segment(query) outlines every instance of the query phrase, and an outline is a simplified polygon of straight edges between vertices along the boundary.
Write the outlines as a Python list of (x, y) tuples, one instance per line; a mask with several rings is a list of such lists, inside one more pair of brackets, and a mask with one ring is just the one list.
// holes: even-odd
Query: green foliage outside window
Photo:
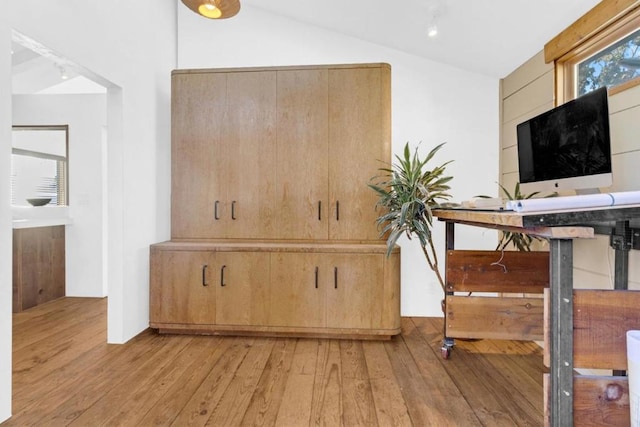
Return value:
[(577, 66), (578, 84), (576, 96), (580, 96), (598, 88), (603, 86), (612, 87), (626, 82), (640, 76), (640, 30), (637, 30), (626, 37), (578, 64)]

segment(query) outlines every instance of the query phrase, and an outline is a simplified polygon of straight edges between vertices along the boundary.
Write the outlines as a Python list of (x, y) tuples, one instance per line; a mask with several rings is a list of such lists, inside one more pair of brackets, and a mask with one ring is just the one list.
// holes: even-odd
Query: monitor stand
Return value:
[(575, 190), (577, 195), (587, 195), (600, 194), (601, 192), (599, 188), (589, 188), (585, 189), (581, 189)]

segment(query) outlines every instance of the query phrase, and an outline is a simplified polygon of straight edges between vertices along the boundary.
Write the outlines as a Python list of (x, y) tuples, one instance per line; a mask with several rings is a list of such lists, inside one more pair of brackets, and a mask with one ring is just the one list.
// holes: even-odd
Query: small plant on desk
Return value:
[[(511, 244), (520, 251), (531, 251), (531, 246), (534, 241), (544, 241), (538, 237), (516, 232), (502, 231), (500, 239), (496, 247), (496, 250), (503, 251)], [(500, 184), (498, 184), (505, 198), (510, 201), (515, 200), (524, 200), (533, 198), (539, 194), (539, 192), (534, 192), (526, 195), (521, 193), (519, 181), (517, 182), (512, 194), (505, 187)], [(554, 197), (559, 195), (555, 192), (543, 197)], [(489, 196), (481, 195), (478, 198), (490, 198)]]

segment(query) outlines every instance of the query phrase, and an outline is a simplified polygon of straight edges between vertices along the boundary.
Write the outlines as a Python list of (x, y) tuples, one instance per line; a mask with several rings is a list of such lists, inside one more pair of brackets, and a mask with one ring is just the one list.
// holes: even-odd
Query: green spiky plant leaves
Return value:
[(412, 155), (408, 142), (404, 147), (403, 154), (395, 156), (396, 161), (388, 168), (380, 168), (382, 174), (371, 179), (377, 182), (369, 185), (378, 195), (377, 207), (383, 212), (376, 220), (382, 236), (387, 236), (387, 255), (390, 254), (399, 238), (404, 234), (409, 239), (417, 237), (430, 268), (434, 271), (444, 290), (444, 281), (439, 271), (437, 255), (432, 239), (432, 226), (433, 220), (432, 209), (451, 197), (447, 192), (450, 188), (448, 184), (452, 177), (445, 175), (445, 168), (451, 161), (446, 162), (442, 165), (430, 168), (429, 163), (445, 143), (440, 144), (431, 150), (424, 159), (420, 158), (417, 147)]
[[(501, 251), (506, 249), (511, 243), (518, 251), (531, 251), (531, 246), (534, 241), (544, 241), (536, 236), (532, 236), (516, 232), (502, 231), (500, 240), (495, 249)], [(523, 200), (530, 199), (538, 195), (540, 192), (535, 192), (528, 194), (522, 194), (519, 183), (516, 184), (512, 194), (505, 187), (500, 184), (498, 184), (507, 200)], [(543, 197), (553, 197), (557, 196), (557, 193), (553, 193)], [(487, 196), (478, 196), (481, 197), (489, 197)]]

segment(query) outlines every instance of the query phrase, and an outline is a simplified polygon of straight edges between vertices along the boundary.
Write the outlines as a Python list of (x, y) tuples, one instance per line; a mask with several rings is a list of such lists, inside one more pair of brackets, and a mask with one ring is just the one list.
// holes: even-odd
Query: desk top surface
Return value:
[(433, 215), (443, 221), (452, 222), (484, 227), (511, 230), (551, 238), (590, 238), (594, 236), (593, 226), (614, 223), (618, 221), (628, 221), (640, 219), (640, 205), (624, 205), (624, 206), (590, 208), (571, 210), (565, 210), (530, 212), (498, 211), (488, 211), (469, 209), (433, 209)]

